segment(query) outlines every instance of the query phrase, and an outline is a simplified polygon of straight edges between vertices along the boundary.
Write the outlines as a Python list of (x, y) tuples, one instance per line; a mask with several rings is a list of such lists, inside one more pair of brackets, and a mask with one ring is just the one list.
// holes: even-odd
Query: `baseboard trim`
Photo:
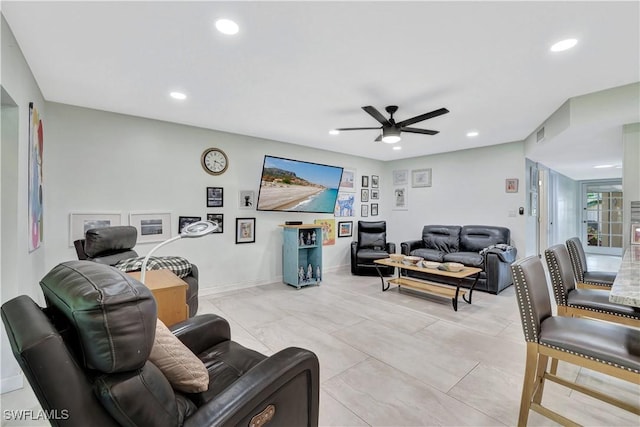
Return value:
[[(198, 293), (199, 297), (214, 295), (227, 292), (240, 290), (257, 286), (262, 286), (277, 283), (282, 283), (282, 276), (277, 276), (271, 280), (236, 283), (214, 286), (203, 287), (201, 286)], [(335, 272), (349, 269), (349, 265), (340, 265), (327, 268), (324, 268), (325, 272)]]
[(20, 389), (24, 387), (24, 377), (22, 373), (6, 378), (2, 378), (0, 382), (0, 393), (2, 394), (6, 393)]

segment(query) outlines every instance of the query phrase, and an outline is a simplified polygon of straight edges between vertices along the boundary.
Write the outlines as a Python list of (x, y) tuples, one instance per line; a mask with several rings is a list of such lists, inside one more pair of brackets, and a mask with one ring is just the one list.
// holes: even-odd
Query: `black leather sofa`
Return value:
[[(155, 426), (159, 427), (264, 425), (283, 426), (318, 426), (319, 366), (317, 356), (308, 350), (292, 347), (283, 349), (268, 357), (230, 340), (230, 327), (225, 319), (213, 314), (199, 315), (172, 326), (171, 331), (203, 363), (209, 378), (208, 390), (196, 393), (177, 392), (163, 372), (149, 359), (156, 335), (156, 304), (150, 290), (127, 274), (112, 267), (88, 261), (69, 261), (56, 266), (40, 282), (47, 306), (41, 309), (29, 296), (21, 295), (4, 303), (1, 310), (6, 332), (13, 352), (42, 407), (51, 416), (50, 425), (72, 427), (101, 426)], [(181, 358), (174, 353), (175, 364), (181, 364)]]
[[(121, 261), (138, 257), (138, 253), (132, 249), (136, 246), (137, 238), (137, 229), (132, 226), (115, 226), (111, 227), (96, 228), (88, 230), (85, 235), (85, 239), (81, 239), (74, 241), (76, 252), (79, 260), (88, 260), (107, 265), (114, 266)], [(191, 264), (191, 271), (187, 276), (182, 278), (187, 284), (186, 301), (189, 308), (189, 317), (193, 317), (197, 314), (199, 285), (198, 280), (198, 269), (195, 264)]]
[[(504, 227), (475, 225), (458, 226), (454, 225), (427, 225), (423, 228), (421, 240), (401, 242), (401, 254), (419, 256), (429, 261), (442, 262), (454, 262), (482, 269), (475, 288), (495, 294), (500, 292), (513, 283), (510, 266), (515, 261), (517, 252), (515, 247), (510, 246), (510, 230)], [(455, 284), (454, 279), (438, 276), (428, 276), (418, 272), (405, 270), (408, 276), (451, 284)], [(463, 286), (471, 287), (473, 278), (463, 280)]]

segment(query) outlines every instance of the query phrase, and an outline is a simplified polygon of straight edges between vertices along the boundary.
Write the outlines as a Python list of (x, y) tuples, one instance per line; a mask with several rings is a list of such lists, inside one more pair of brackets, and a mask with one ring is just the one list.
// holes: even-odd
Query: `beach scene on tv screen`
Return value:
[(274, 157), (265, 156), (257, 208), (259, 210), (275, 210), (303, 212), (334, 212), (335, 204), (343, 168)]

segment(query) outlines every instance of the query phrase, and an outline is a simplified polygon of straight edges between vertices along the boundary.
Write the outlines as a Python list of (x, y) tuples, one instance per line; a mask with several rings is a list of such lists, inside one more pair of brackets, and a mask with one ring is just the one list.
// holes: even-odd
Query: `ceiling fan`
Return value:
[(395, 143), (400, 141), (400, 136), (401, 132), (413, 133), (431, 135), (439, 134), (439, 131), (409, 127), (410, 125), (445, 114), (450, 112), (446, 108), (442, 108), (410, 118), (396, 123), (393, 117), (394, 113), (398, 110), (398, 106), (388, 106), (384, 109), (391, 115), (389, 119), (385, 118), (377, 109), (372, 106), (364, 106), (361, 108), (379, 122), (383, 126), (379, 127), (338, 128), (337, 131), (364, 130), (379, 129), (383, 131), (374, 141), (382, 141), (386, 143)]

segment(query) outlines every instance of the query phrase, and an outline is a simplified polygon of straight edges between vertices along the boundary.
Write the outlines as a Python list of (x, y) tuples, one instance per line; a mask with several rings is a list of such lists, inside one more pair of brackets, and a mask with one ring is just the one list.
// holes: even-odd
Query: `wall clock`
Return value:
[(212, 175), (219, 175), (225, 172), (227, 168), (229, 163), (227, 155), (220, 149), (216, 148), (207, 148), (203, 153), (201, 157), (201, 164), (204, 170), (208, 173)]

